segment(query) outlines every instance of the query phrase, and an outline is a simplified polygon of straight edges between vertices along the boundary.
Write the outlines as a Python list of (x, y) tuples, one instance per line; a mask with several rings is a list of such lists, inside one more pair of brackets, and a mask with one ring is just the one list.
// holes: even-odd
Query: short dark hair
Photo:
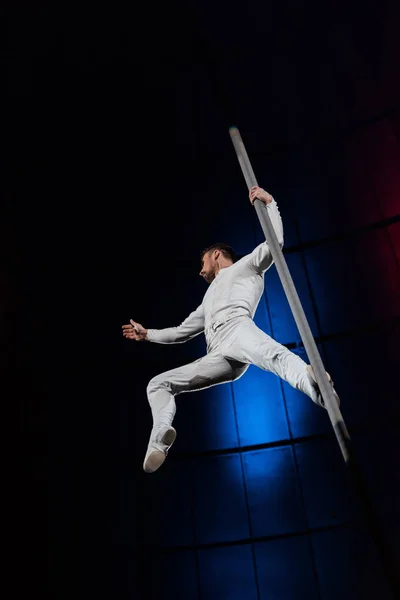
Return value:
[(200, 259), (203, 260), (204, 255), (209, 252), (215, 250), (220, 250), (224, 257), (228, 259), (232, 260), (233, 263), (235, 263), (237, 259), (237, 257), (232, 247), (224, 243), (216, 243), (204, 249), (201, 253)]

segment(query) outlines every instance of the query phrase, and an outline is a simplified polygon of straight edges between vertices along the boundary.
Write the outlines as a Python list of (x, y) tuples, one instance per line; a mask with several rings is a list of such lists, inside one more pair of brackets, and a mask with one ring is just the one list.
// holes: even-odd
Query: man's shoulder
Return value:
[(250, 253), (240, 256), (239, 256), (238, 260), (231, 266), (236, 270), (240, 270), (243, 268), (249, 268), (251, 261), (251, 253)]
[(233, 266), (234, 270), (232, 274), (234, 276), (236, 273), (239, 277), (240, 274), (253, 274), (263, 275), (259, 270), (255, 268), (253, 258), (253, 254), (256, 249), (251, 252), (247, 254), (240, 257), (239, 258)]
[(246, 255), (239, 258), (230, 268), (231, 273), (230, 274), (230, 278), (240, 277), (251, 271), (251, 261), (249, 255)]
[(231, 266), (235, 267), (239, 265), (243, 265), (244, 264), (248, 261), (250, 257), (250, 253), (242, 255), (239, 255), (237, 261)]

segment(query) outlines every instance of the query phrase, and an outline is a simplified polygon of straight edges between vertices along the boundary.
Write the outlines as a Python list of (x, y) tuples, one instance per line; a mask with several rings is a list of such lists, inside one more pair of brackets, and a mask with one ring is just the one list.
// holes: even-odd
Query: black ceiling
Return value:
[(340, 0), (231, 3), (206, 1), (138, 4), (130, 2), (13, 2), (2, 9), (7, 19), (7, 110), (3, 113), (5, 164), (3, 187), (9, 216), (6, 249), (10, 258), (22, 261), (130, 261), (147, 242), (155, 240), (167, 252), (177, 252), (183, 243), (190, 255), (215, 238), (215, 228), (226, 239), (224, 225), (227, 205), (240, 216), (240, 203), (246, 201), (246, 191), (227, 132), (230, 124), (238, 125), (264, 187), (274, 186), (273, 173), (260, 172), (264, 165), (281, 165), (274, 184), (282, 186), (289, 169), (288, 156), (322, 140), (327, 143), (368, 122), (397, 109), (400, 97), (399, 58), (399, 3), (395, 0), (369, 2)]

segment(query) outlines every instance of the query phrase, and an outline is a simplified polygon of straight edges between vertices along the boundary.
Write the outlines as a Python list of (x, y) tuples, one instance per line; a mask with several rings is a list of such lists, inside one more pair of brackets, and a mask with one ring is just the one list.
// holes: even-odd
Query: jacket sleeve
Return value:
[(183, 343), (193, 338), (204, 331), (204, 312), (203, 307), (201, 304), (197, 309), (188, 316), (179, 326), (161, 329), (148, 329), (147, 337), (147, 341), (163, 344)]
[[(249, 262), (252, 267), (259, 272), (265, 272), (273, 263), (272, 255), (267, 242), (265, 241), (254, 249), (252, 253), (249, 256)], [(268, 212), (270, 218), (280, 246), (282, 248), (284, 243), (283, 232), (283, 224), (276, 201), (273, 198), (272, 202), (264, 207)]]

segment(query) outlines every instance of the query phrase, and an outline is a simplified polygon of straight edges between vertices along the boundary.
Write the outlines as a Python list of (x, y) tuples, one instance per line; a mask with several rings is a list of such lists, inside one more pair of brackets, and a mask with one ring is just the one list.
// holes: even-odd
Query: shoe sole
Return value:
[(170, 428), (165, 432), (160, 441), (163, 445), (164, 444), (168, 446), (168, 448), (165, 452), (155, 449), (149, 454), (146, 460), (143, 468), (146, 473), (153, 473), (161, 467), (165, 460), (169, 449), (174, 442), (176, 437), (176, 432), (174, 428)]

